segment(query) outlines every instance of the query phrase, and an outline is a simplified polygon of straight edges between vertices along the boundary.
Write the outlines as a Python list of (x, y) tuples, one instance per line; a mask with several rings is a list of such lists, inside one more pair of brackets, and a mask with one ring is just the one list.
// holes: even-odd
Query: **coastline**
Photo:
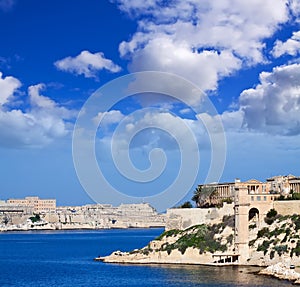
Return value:
[(281, 262), (267, 267), (263, 266), (232, 263), (233, 264), (225, 264), (206, 262), (202, 256), (203, 261), (183, 260), (175, 260), (171, 258), (168, 260), (154, 260), (149, 258), (132, 258), (128, 257), (128, 252), (115, 251), (111, 255), (103, 257), (98, 257), (94, 258), (94, 261), (100, 261), (106, 263), (114, 264), (135, 265), (181, 265), (179, 266), (189, 265), (212, 266), (221, 268), (233, 266), (238, 267), (251, 267), (261, 269), (254, 272), (253, 273), (259, 276), (266, 276), (274, 278), (280, 280), (285, 280), (290, 282), (294, 285), (300, 285), (300, 273), (293, 270), (288, 265)]
[(134, 229), (162, 229), (165, 227), (163, 226), (149, 226), (129, 227), (84, 227), (80, 226), (78, 227), (58, 228), (44, 227), (46, 228), (14, 228), (0, 229), (0, 235), (1, 233), (14, 232), (26, 232), (45, 231), (83, 231), (88, 230), (86, 231), (108, 230), (113, 229), (111, 230), (116, 230), (121, 229), (119, 230)]
[[(151, 264), (162, 265), (166, 264), (183, 265), (198, 265), (220, 267), (237, 266), (258, 267), (262, 269), (256, 274), (270, 276), (282, 280), (287, 280), (295, 284), (300, 284), (300, 274), (289, 267), (293, 264), (299, 267), (299, 257), (293, 251), (297, 243), (293, 241), (297, 234), (290, 231), (288, 238), (282, 225), (292, 227), (292, 222), (290, 218), (286, 218), (277, 221), (268, 228), (263, 229), (264, 233), (259, 233), (255, 232), (254, 244), (249, 245), (249, 255), (248, 260), (239, 260), (239, 254), (234, 250), (235, 246), (232, 235), (234, 231), (230, 217), (222, 223), (211, 225), (196, 225), (183, 230), (168, 230), (153, 240), (145, 247), (128, 252), (116, 251), (107, 256), (94, 258), (94, 260), (106, 263), (127, 264)], [(287, 240), (287, 253), (274, 253), (272, 258), (269, 254), (277, 246), (269, 244), (270, 250), (261, 250), (261, 246), (269, 242), (276, 241), (284, 243)]]

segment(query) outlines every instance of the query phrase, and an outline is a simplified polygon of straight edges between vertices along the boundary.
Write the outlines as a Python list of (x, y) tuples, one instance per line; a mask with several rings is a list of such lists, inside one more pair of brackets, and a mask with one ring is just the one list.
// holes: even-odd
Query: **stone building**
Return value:
[(8, 204), (16, 206), (20, 206), (33, 208), (33, 211), (36, 212), (55, 212), (56, 210), (56, 200), (54, 199), (41, 199), (38, 197), (26, 197), (23, 199), (8, 199), (7, 202)]
[[(292, 175), (285, 176), (275, 176), (267, 179), (265, 183), (255, 179), (252, 179), (242, 182), (238, 179), (235, 180), (235, 182), (221, 183), (214, 183), (199, 185), (200, 189), (204, 193), (206, 189), (214, 190), (213, 197), (213, 204), (218, 205), (225, 201), (230, 202), (234, 200), (234, 192), (236, 187), (243, 188), (247, 189), (249, 195), (251, 195), (251, 201), (266, 201), (273, 200), (281, 195), (286, 197), (292, 192), (296, 193), (300, 193), (300, 177), (296, 177)], [(198, 204), (199, 207), (204, 207), (200, 201)]]
[(270, 193), (278, 193), (284, 195), (288, 195), (293, 188), (292, 189), (291, 183), (296, 177), (292, 175), (282, 176), (278, 175), (280, 176), (275, 176), (267, 179), (266, 181), (267, 187), (267, 191)]
[(295, 178), (290, 178), (289, 181), (290, 188), (293, 192), (300, 193), (300, 177), (293, 177)]

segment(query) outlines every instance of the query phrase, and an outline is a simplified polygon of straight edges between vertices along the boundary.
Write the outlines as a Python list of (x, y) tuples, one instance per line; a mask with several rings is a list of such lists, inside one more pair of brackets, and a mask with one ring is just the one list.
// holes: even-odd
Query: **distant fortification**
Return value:
[(146, 203), (138, 204), (123, 204), (117, 207), (107, 204), (94, 204), (82, 206), (72, 206), (58, 207), (54, 210), (37, 212), (32, 206), (27, 206), (8, 204), (4, 204), (0, 205), (0, 227), (1, 231), (10, 230), (51, 229), (91, 229), (114, 228), (132, 228), (165, 227), (165, 215), (157, 213), (153, 207)]

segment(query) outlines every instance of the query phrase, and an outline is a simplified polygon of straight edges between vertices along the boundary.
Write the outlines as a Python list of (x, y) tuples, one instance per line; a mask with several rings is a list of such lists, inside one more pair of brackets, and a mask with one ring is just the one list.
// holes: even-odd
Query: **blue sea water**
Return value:
[(182, 286), (186, 287), (197, 286), (217, 286), (221, 287), (234, 286), (292, 286), (288, 282), (257, 275), (251, 273), (255, 268), (220, 267), (164, 265), (135, 265), (109, 264), (93, 261), (93, 257), (107, 255), (116, 250), (128, 251), (145, 245), (163, 231), (162, 229), (129, 229), (123, 230), (76, 231), (26, 232), (0, 233), (0, 287), (16, 286), (21, 287), (48, 287), (52, 286), (59, 287), (70, 286), (74, 287), (97, 286), (155, 286), (159, 287), (170, 286)]

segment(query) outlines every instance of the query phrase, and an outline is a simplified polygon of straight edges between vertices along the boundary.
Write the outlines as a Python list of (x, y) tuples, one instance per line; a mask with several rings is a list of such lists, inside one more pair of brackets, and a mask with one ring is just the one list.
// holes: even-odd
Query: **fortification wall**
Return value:
[(27, 213), (3, 212), (0, 216), (0, 230), (16, 230), (20, 229), (25, 230), (33, 228), (46, 229), (80, 229), (121, 228), (137, 227), (141, 228), (154, 227), (165, 227), (165, 214), (158, 214), (156, 210), (146, 203), (142, 203), (140, 204), (123, 204), (118, 207), (114, 207), (110, 205), (89, 205), (78, 207), (59, 207), (54, 214), (54, 212), (40, 214), (41, 221), (33, 225), (28, 219), (34, 213)]
[(166, 230), (174, 229), (178, 229), (182, 230), (194, 225), (202, 224), (206, 223), (220, 223), (225, 215), (234, 215), (234, 204), (230, 204), (224, 203), (224, 206), (221, 208), (186, 208), (168, 209), (166, 216)]
[(299, 214), (300, 212), (300, 200), (290, 200), (288, 201), (274, 201), (274, 208), (278, 213), (282, 215), (286, 215)]

